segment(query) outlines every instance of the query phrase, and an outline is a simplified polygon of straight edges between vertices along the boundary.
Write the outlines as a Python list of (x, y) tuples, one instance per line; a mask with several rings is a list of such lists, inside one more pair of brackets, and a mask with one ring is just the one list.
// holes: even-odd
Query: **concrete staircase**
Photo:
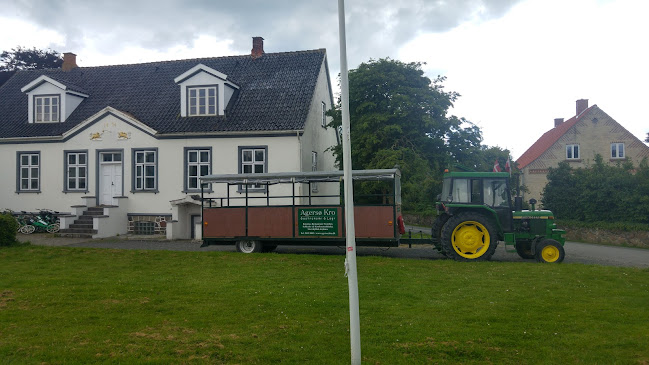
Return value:
[(95, 217), (104, 217), (104, 207), (90, 207), (85, 211), (71, 224), (70, 224), (68, 228), (60, 230), (60, 234), (65, 237), (86, 238), (91, 238), (99, 232), (93, 228), (93, 221)]

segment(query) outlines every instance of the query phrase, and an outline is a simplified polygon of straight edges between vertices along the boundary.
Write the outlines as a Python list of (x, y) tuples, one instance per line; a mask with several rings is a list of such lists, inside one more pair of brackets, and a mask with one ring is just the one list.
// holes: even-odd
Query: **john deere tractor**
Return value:
[(552, 212), (545, 210), (535, 210), (535, 199), (530, 200), (530, 210), (522, 210), (522, 198), (517, 197), (513, 208), (510, 195), (509, 182), (509, 174), (504, 172), (451, 172), (444, 175), (442, 192), (436, 204), (438, 216), (432, 227), (432, 239), (436, 249), (449, 257), (459, 261), (478, 261), (489, 260), (494, 253), (499, 241), (503, 241), (509, 251), (516, 251), (523, 259), (535, 259), (540, 262), (553, 263), (563, 262), (564, 257), (565, 231), (556, 228)]

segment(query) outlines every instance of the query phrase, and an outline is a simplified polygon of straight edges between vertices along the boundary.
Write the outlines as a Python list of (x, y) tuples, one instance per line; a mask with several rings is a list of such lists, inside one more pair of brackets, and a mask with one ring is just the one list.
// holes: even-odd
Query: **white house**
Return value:
[[(323, 114), (333, 103), (325, 49), (277, 53), (263, 53), (263, 37), (254, 37), (251, 55), (94, 67), (77, 67), (75, 54), (65, 53), (62, 69), (18, 71), (0, 87), (0, 165), (6, 169), (0, 177), (0, 208), (31, 212), (44, 208), (70, 213), (62, 218), (62, 227), (69, 233), (105, 237), (132, 232), (166, 234), (167, 238), (188, 238), (193, 237), (196, 218), (200, 217), (199, 176), (219, 174), (325, 170), (334, 170), (334, 158), (327, 148), (337, 143), (336, 130), (326, 127), (329, 118)], [(210, 197), (225, 196), (224, 191), (211, 191)], [(232, 190), (230, 194), (243, 194), (243, 188)], [(259, 194), (262, 190), (252, 188), (249, 195)]]

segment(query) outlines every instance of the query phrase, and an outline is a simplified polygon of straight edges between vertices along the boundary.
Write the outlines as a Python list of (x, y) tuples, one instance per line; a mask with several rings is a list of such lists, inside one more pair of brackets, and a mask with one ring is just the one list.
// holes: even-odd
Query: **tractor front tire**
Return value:
[(263, 248), (263, 244), (259, 241), (251, 240), (242, 240), (236, 242), (236, 248), (238, 252), (249, 254), (250, 253), (257, 253), (262, 252)]
[(491, 222), (488, 218), (481, 214), (473, 212), (466, 212), (450, 217), (442, 229), (441, 242), (444, 250), (448, 256), (458, 261), (486, 261), (490, 259), (494, 253), (498, 242), (497, 237), (497, 233)]
[(532, 247), (533, 241), (529, 241), (525, 240), (527, 241), (517, 241), (515, 245), (515, 248), (519, 256), (523, 259), (533, 259), (536, 257), (535, 256), (532, 252)]
[(561, 263), (564, 259), (565, 255), (565, 251), (562, 245), (557, 241), (553, 239), (546, 239), (541, 241), (536, 245), (535, 250), (535, 256), (537, 261), (541, 263)]

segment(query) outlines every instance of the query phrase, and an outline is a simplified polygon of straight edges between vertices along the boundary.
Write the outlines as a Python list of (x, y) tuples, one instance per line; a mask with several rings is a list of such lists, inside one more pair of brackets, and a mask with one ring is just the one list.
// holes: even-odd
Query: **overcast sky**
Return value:
[[(649, 2), (638, 0), (413, 0), (406, 1), (348, 0), (346, 4), (348, 61), (350, 69), (367, 60), (388, 57), (404, 61), (422, 61), (428, 77), (447, 76), (446, 89), (462, 95), (450, 112), (473, 122), (482, 128), (486, 144), (510, 149), (516, 159), (545, 132), (553, 127), (553, 119), (574, 117), (576, 99), (589, 99), (589, 105), (596, 104), (642, 141), (649, 130), (648, 113), (643, 108), (647, 100), (649, 80), (649, 53), (647, 45)], [(104, 1), (0, 0), (0, 50), (8, 50), (17, 46), (47, 48), (62, 52), (75, 52), (79, 66), (106, 65), (213, 56), (249, 54), (252, 36), (264, 36), (266, 53), (326, 48), (335, 89), (339, 70), (337, 0), (305, 1), (283, 0), (266, 1), (242, 0), (235, 1), (119, 0)]]

